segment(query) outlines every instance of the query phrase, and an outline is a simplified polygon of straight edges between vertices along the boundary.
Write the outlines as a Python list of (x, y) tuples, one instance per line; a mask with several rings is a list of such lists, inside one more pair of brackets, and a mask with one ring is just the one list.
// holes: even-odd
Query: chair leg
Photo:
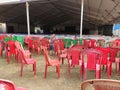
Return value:
[(83, 72), (83, 68), (81, 64), (80, 69), (80, 77), (82, 80)]
[(36, 63), (34, 63), (33, 66), (34, 75), (36, 75)]
[(10, 54), (8, 52), (7, 57), (7, 61), (9, 65), (10, 62)]
[(40, 55), (40, 48), (38, 48), (38, 55)]
[(23, 69), (24, 65), (22, 64), (21, 63), (21, 68), (20, 75), (22, 78)]
[(117, 58), (116, 57), (115, 62), (116, 73), (118, 73), (118, 68), (119, 62), (119, 58)]
[(86, 80), (86, 74), (87, 70), (88, 69), (84, 68), (83, 75), (83, 79)]
[(62, 58), (62, 64), (64, 64), (64, 58)]
[(117, 62), (115, 62), (115, 66), (116, 72), (117, 74)]
[(57, 66), (57, 67), (58, 79), (60, 78), (60, 65)]
[(108, 62), (107, 69), (108, 79), (110, 79), (111, 73), (111, 65), (112, 67), (111, 62)]
[(45, 67), (44, 78), (46, 78), (47, 74), (47, 66), (48, 68), (47, 64)]
[(71, 68), (69, 64), (68, 66), (68, 79), (70, 76), (70, 68)]

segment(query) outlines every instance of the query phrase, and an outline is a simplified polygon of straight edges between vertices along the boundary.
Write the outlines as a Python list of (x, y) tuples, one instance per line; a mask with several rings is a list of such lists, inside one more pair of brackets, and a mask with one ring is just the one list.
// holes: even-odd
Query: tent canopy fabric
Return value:
[[(71, 24), (78, 24), (79, 26), (80, 20), (81, 4), (81, 0), (30, 0), (28, 1), (29, 3), (30, 17), (30, 21), (31, 25), (49, 26), (54, 26), (58, 24), (70, 21)], [(120, 0), (84, 0), (84, 17), (83, 15), (84, 20), (84, 24), (97, 25), (95, 26), (101, 25), (112, 24), (120, 22), (120, 4)], [(5, 5), (0, 4), (0, 22), (4, 22), (9, 23), (9, 22), (14, 23), (26, 24), (26, 8), (24, 0), (22, 1), (24, 2), (11, 3), (3, 4)]]

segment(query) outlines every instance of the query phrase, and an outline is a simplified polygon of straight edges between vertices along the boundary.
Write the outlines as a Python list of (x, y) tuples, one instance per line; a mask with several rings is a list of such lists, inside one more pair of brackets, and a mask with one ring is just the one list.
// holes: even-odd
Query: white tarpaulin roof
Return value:
[[(30, 16), (30, 20), (31, 24), (39, 24), (42, 26), (53, 26), (64, 22), (71, 21), (71, 23), (78, 24), (80, 23), (80, 16), (81, 0), (29, 0)], [(115, 23), (120, 22), (120, 0), (84, 0), (84, 24), (88, 24), (99, 25), (111, 24)], [(3, 22), (11, 22), (15, 23), (26, 24), (26, 14), (25, 3), (23, 2), (16, 3), (12, 4), (7, 4), (1, 5), (0, 3), (0, 21)], [(3, 1), (5, 0), (1, 0)]]

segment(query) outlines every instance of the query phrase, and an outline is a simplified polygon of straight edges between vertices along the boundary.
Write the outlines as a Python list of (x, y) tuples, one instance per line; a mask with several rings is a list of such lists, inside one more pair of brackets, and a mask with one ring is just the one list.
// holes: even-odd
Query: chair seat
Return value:
[[(28, 58), (27, 60), (27, 64), (32, 64), (36, 62), (36, 60), (34, 59)], [(25, 63), (25, 62), (24, 61), (24, 63)]]
[(67, 57), (67, 54), (61, 54), (60, 56), (61, 58), (64, 57), (62, 58)]
[(50, 65), (55, 66), (60, 64), (58, 60), (50, 60)]
[(25, 50), (26, 53), (30, 53), (30, 51), (29, 50)]

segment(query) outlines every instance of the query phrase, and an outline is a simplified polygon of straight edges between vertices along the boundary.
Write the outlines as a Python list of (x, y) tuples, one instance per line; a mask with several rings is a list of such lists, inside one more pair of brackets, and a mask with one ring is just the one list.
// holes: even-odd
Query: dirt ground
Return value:
[[(79, 67), (75, 67), (71, 69), (71, 75), (69, 79), (68, 76), (68, 67), (67, 60), (64, 61), (66, 62), (62, 65), (61, 63), (61, 75), (60, 79), (57, 79), (57, 73), (55, 71), (55, 67), (48, 67), (48, 74), (46, 79), (44, 79), (44, 71), (45, 65), (44, 56), (42, 55), (38, 55), (34, 53), (34, 55), (32, 52), (32, 57), (36, 59), (37, 63), (37, 75), (35, 78), (32, 70), (32, 65), (28, 65), (24, 67), (23, 76), (21, 77), (19, 76), (20, 70), (20, 63), (16, 63), (16, 62), (14, 58), (15, 57), (11, 57), (11, 61), (9, 65), (6, 61), (6, 60), (5, 56), (1, 57), (0, 58), (0, 77), (1, 79), (5, 79), (13, 81), (16, 86), (19, 87), (24, 87), (28, 89), (29, 90), (81, 90), (80, 87), (82, 81), (79, 77)], [(115, 72), (115, 69), (113, 64), (112, 76), (111, 79), (115, 79), (119, 80), (120, 78)], [(95, 75), (93, 71), (88, 71), (87, 75), (87, 79), (94, 79), (95, 77)], [(102, 78), (107, 78), (107, 76), (106, 71), (102, 71)]]

